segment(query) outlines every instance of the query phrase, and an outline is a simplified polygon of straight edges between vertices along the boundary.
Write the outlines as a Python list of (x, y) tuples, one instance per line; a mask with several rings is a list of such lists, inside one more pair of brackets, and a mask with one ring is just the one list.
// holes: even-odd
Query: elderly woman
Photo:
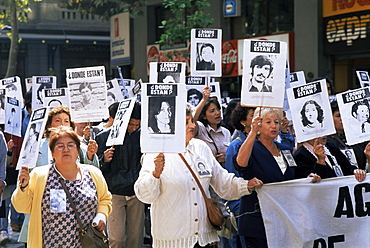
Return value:
[(52, 165), (37, 167), (30, 174), (27, 167), (22, 167), (19, 177), (20, 184), (13, 194), (12, 198), (12, 202), (16, 210), (23, 213), (30, 213), (30, 224), (28, 239), (28, 247), (81, 247), (78, 232), (81, 227), (77, 223), (74, 212), (58, 178), (63, 178), (67, 187), (71, 194), (84, 226), (89, 223), (93, 224), (99, 232), (104, 230), (107, 218), (111, 211), (111, 196), (103, 176), (100, 170), (92, 166), (76, 163), (79, 153), (80, 141), (76, 133), (68, 127), (62, 126), (51, 131), (49, 145), (54, 162)]
[[(139, 177), (134, 186), (136, 195), (141, 201), (151, 204), (153, 247), (169, 248), (178, 247), (184, 248), (203, 247), (213, 247), (212, 243), (218, 241), (217, 233), (208, 221), (205, 202), (200, 190), (179, 154), (162, 153), (158, 154), (145, 154), (142, 159), (142, 167)], [(195, 126), (192, 114), (192, 105), (188, 103), (186, 111), (186, 151), (182, 154), (199, 180), (204, 190), (209, 198), (209, 185), (222, 197), (226, 199), (237, 199), (246, 194), (250, 194), (249, 190), (254, 190), (254, 182), (256, 179), (249, 181), (237, 177), (233, 174), (229, 173), (219, 165), (208, 146), (202, 141), (198, 139), (194, 139), (194, 130)], [(208, 173), (200, 173), (206, 171)]]
[[(335, 144), (328, 142), (326, 136), (324, 136), (317, 139), (312, 139), (303, 143), (297, 150), (294, 154), (294, 158), (297, 164), (297, 176), (304, 177), (311, 173), (316, 173), (322, 178), (328, 178), (341, 176), (348, 175), (355, 175), (355, 178), (361, 183), (366, 177), (366, 173), (363, 169), (359, 169), (355, 166), (350, 164), (346, 157)], [(367, 145), (364, 152), (367, 157), (370, 157), (370, 145)]]
[[(279, 143), (275, 140), (278, 135), (283, 115), (282, 111), (278, 109), (266, 108), (262, 109), (258, 108), (255, 111), (254, 116), (248, 136), (240, 148), (236, 159), (237, 167), (242, 177), (245, 179), (259, 178), (256, 186), (260, 186), (263, 183), (270, 183), (290, 180), (296, 178), (295, 173), (295, 163), (291, 154), (291, 148)], [(241, 200), (238, 226), (239, 234), (248, 247), (253, 247), (260, 248), (267, 247), (267, 240), (257, 194), (254, 191), (251, 195), (243, 196)], [(314, 177), (313, 181), (318, 181), (319, 177), (310, 174)]]

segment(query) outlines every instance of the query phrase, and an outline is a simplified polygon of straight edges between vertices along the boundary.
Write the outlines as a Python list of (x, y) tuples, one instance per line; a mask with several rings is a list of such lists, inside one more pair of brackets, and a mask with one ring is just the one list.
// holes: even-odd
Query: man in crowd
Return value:
[[(140, 138), (141, 106), (139, 102), (136, 102), (132, 111), (129, 122), (127, 127), (123, 145), (116, 145), (113, 147), (106, 147), (106, 141), (110, 134), (111, 129), (106, 130), (98, 134), (96, 138), (99, 148), (98, 153), (101, 169), (108, 185), (108, 189), (112, 194), (112, 204), (113, 210), (109, 217), (107, 225), (109, 239), (111, 248), (120, 248), (124, 247), (137, 248), (141, 248), (143, 243), (144, 209), (144, 204), (137, 199), (135, 195), (133, 186), (138, 177), (141, 167), (140, 161), (141, 157)], [(117, 112), (118, 104), (114, 114)], [(110, 116), (114, 112), (110, 112)]]

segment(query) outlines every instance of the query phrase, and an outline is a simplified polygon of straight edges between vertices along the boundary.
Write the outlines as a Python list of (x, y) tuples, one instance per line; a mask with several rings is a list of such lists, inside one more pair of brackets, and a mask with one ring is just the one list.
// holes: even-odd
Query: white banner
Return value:
[(311, 183), (309, 179), (300, 179), (277, 183), (267, 184), (257, 190), (259, 200), (266, 231), (267, 239), (269, 248), (293, 247), (312, 248), (334, 247), (337, 248), (362, 248), (369, 247), (370, 241), (370, 175), (368, 172), (366, 180), (360, 183), (352, 176), (341, 177), (322, 180), (320, 183)]

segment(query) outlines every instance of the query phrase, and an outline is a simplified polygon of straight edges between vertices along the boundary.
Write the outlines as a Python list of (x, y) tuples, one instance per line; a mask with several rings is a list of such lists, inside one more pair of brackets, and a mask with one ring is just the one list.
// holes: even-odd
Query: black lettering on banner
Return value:
[(16, 77), (13, 77), (11, 78), (2, 79), (1, 81), (3, 86), (4, 85), (11, 84), (15, 82), (16, 82)]
[(119, 110), (125, 109), (129, 108), (131, 101), (132, 100), (127, 100), (129, 101), (124, 101), (120, 103), (119, 108)]
[(147, 84), (147, 95), (150, 96), (177, 96), (177, 85), (171, 84)]
[(313, 248), (332, 248), (336, 247), (334, 245), (335, 243), (344, 242), (345, 240), (345, 236), (343, 233), (342, 235), (330, 236), (328, 238), (328, 243), (327, 245), (325, 239), (321, 238), (314, 240)]
[(110, 81), (108, 81), (107, 84), (107, 90), (114, 88), (113, 87), (113, 83)]
[(5, 95), (5, 89), (0, 89), (0, 95)]
[(52, 77), (36, 77), (36, 84), (49, 83), (53, 82), (52, 81)]
[(272, 41), (251, 41), (250, 53), (251, 52), (270, 53), (280, 53), (280, 42)]
[[(347, 218), (353, 218), (354, 216), (353, 205), (352, 205), (350, 193), (348, 185), (344, 187), (340, 187), (339, 190), (337, 205), (335, 212), (333, 217), (337, 218), (341, 218), (342, 215), (347, 215)], [(344, 205), (346, 205), (345, 209), (344, 210)]]
[(8, 97), (7, 99), (9, 100), (7, 102), (12, 105), (17, 106), (19, 106), (19, 101), (15, 98)]
[(368, 202), (364, 203), (363, 192), (370, 192), (370, 183), (360, 183), (362, 184), (358, 184), (354, 187), (355, 203), (355, 208), (356, 216), (361, 217), (370, 216), (370, 202)]
[(293, 87), (293, 91), (295, 99), (297, 99), (308, 96), (316, 94), (322, 92), (321, 85), (319, 81), (317, 82), (315, 82), (304, 85), (294, 88)]
[(342, 95), (343, 102), (344, 104), (352, 102), (359, 100), (365, 99), (370, 97), (370, 93), (369, 88), (359, 88), (361, 89), (351, 91), (351, 92), (346, 93)]
[(180, 63), (168, 63), (164, 62), (162, 63), (158, 63), (157, 66), (157, 72), (167, 72), (180, 73), (181, 71), (182, 64)]
[(43, 108), (39, 109), (35, 111), (34, 112), (32, 118), (31, 122), (32, 121), (39, 120), (41, 119), (44, 119), (46, 111), (46, 108)]
[(205, 85), (205, 77), (194, 77), (188, 76), (190, 77), (186, 77), (186, 84), (189, 85)]
[(201, 29), (196, 29), (195, 34), (195, 38), (204, 38), (217, 39), (218, 37), (218, 30)]
[(65, 89), (45, 89), (45, 97), (63, 96), (65, 96)]

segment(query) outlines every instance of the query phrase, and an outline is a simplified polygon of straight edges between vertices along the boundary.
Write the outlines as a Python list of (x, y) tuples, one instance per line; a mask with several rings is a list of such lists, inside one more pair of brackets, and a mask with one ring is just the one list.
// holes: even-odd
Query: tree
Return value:
[(176, 41), (182, 41), (190, 39), (190, 33), (191, 29), (196, 28), (205, 28), (212, 24), (214, 20), (211, 18), (209, 12), (207, 15), (204, 11), (204, 7), (210, 7), (210, 4), (205, 0), (164, 0), (163, 4), (165, 8), (168, 8), (172, 14), (172, 17), (167, 20), (163, 20), (162, 23), (164, 29), (164, 33), (162, 34), (158, 43), (167, 43), (170, 47)]
[[(1, 29), (10, 24), (11, 32), (7, 32), (11, 42), (10, 45), (8, 63), (7, 69), (5, 77), (6, 78), (13, 76), (15, 76), (17, 63), (18, 46), (20, 41), (19, 38), (18, 21), (24, 22), (27, 20), (24, 14), (29, 12), (30, 10), (28, 7), (28, 0), (0, 0), (2, 6), (8, 6), (5, 12), (2, 12), (0, 16), (1, 18), (0, 25)], [(22, 13), (19, 16), (18, 13)]]

